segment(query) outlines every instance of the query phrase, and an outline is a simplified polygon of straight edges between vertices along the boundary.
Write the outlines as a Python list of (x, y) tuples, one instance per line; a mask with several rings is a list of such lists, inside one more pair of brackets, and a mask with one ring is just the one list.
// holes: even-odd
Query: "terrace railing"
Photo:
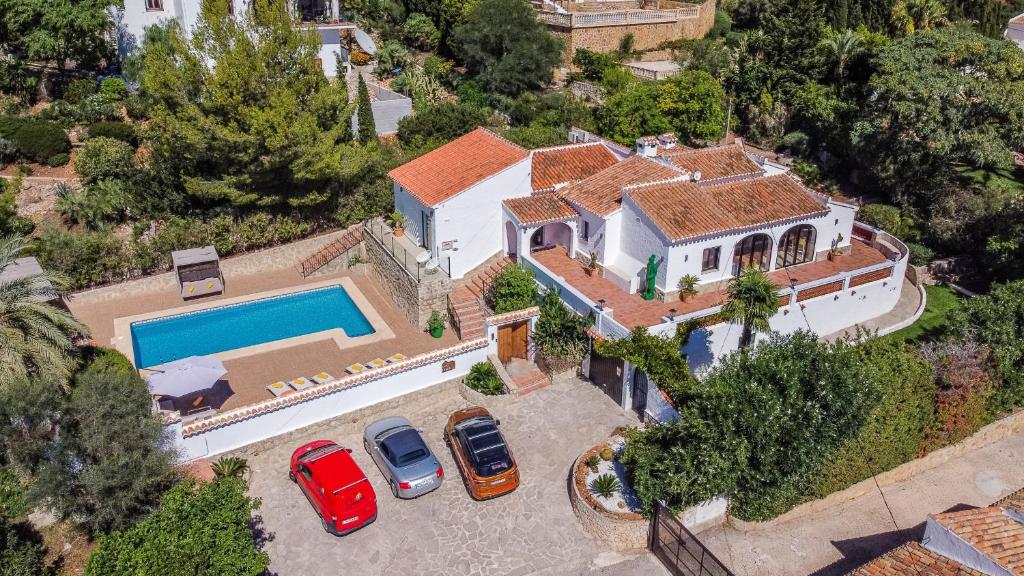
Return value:
[(403, 237), (396, 238), (393, 229), (385, 224), (381, 219), (368, 221), (364, 226), (364, 238), (369, 238), (383, 249), (398, 266), (419, 283), (435, 279), (450, 278), (450, 257), (444, 256), (436, 259), (438, 265), (432, 266), (429, 261), (421, 262), (417, 259), (426, 249), (413, 246), (411, 241)]
[(538, 18), (547, 25), (567, 28), (583, 28), (640, 24), (665, 23), (674, 22), (685, 19), (691, 19), (699, 17), (700, 7), (692, 6), (691, 7), (663, 10), (617, 10), (601, 12), (567, 13), (562, 13), (546, 10), (538, 10)]

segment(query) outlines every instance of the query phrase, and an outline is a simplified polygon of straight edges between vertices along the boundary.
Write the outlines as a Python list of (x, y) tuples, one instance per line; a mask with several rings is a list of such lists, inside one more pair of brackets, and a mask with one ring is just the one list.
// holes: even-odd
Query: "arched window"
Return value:
[(745, 237), (735, 245), (733, 256), (733, 275), (739, 275), (744, 269), (753, 267), (765, 271), (769, 270), (769, 265), (773, 242), (768, 235), (759, 233)]
[(813, 261), (815, 253), (816, 231), (814, 227), (807, 224), (793, 226), (781, 237), (776, 262), (776, 268), (782, 268)]

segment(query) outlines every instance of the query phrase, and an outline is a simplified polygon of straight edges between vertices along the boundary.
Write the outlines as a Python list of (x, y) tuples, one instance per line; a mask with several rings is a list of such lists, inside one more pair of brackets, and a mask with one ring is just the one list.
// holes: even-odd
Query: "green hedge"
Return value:
[(119, 140), (127, 143), (133, 146), (137, 146), (138, 140), (134, 127), (123, 122), (113, 121), (96, 122), (88, 126), (88, 134), (89, 138), (104, 137)]
[(36, 162), (43, 163), (55, 155), (69, 152), (71, 148), (71, 143), (65, 131), (58, 124), (38, 119), (4, 116), (0, 118), (0, 136), (10, 141), (16, 146), (21, 157)]

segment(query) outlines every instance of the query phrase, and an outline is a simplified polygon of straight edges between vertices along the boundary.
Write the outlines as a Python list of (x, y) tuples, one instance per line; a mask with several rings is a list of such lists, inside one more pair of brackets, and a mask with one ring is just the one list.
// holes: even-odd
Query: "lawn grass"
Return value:
[(1016, 193), (1024, 193), (1024, 167), (1019, 166), (1015, 166), (1008, 170), (976, 169), (971, 169), (961, 168), (959, 171), (961, 176), (966, 182), (986, 188), (994, 186), (1005, 188)]
[(937, 337), (945, 331), (949, 313), (960, 306), (961, 297), (953, 289), (943, 286), (925, 286), (927, 300), (925, 309), (920, 318), (913, 324), (886, 336), (886, 337), (910, 343), (915, 343)]

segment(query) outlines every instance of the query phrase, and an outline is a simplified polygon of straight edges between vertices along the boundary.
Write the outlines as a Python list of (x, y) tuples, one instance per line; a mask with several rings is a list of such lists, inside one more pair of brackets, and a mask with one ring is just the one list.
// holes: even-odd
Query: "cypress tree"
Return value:
[(359, 142), (366, 143), (376, 139), (376, 130), (371, 107), (371, 102), (367, 86), (361, 72), (358, 79), (357, 113), (358, 129), (357, 137)]

